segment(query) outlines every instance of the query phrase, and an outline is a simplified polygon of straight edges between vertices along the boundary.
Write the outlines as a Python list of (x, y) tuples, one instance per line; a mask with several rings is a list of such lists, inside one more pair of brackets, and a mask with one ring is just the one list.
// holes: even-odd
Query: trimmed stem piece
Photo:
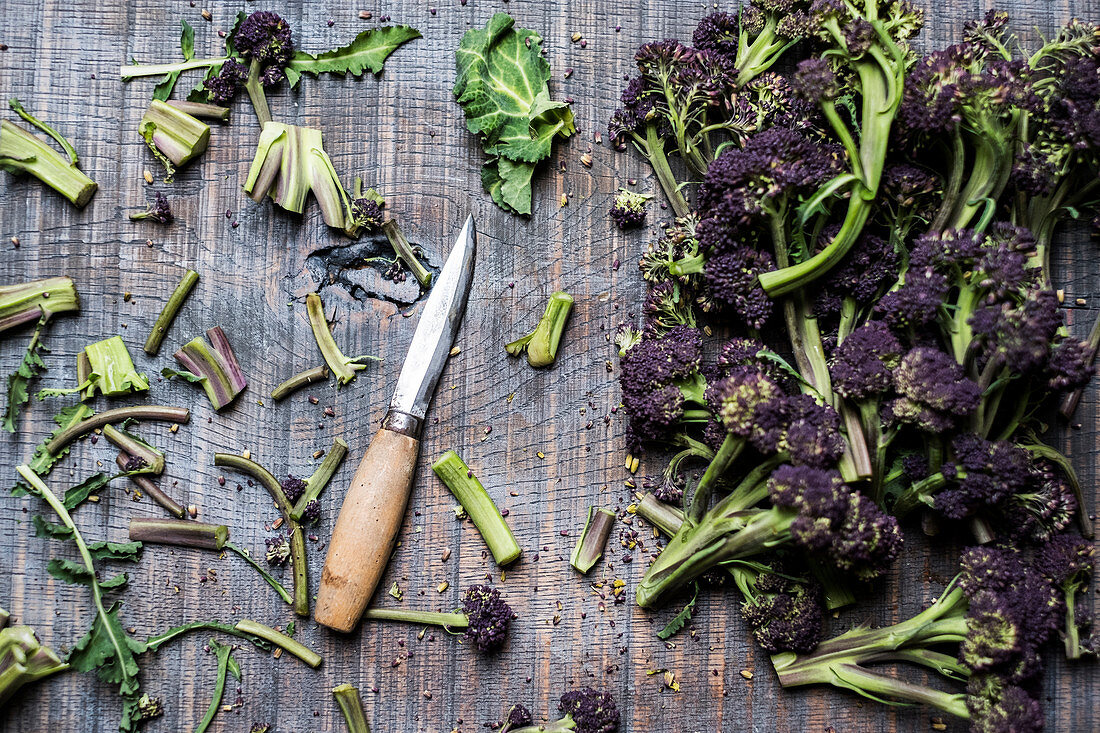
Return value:
[(347, 442), (340, 438), (335, 438), (332, 446), (326, 455), (323, 462), (306, 481), (306, 489), (292, 508), (291, 517), (296, 521), (300, 522), (307, 505), (318, 498), (346, 457), (348, 450)]
[(221, 551), (229, 541), (229, 531), (227, 526), (183, 520), (160, 518), (132, 518), (129, 527), (129, 540), (146, 543), (171, 545)]
[(175, 170), (202, 154), (207, 149), (210, 135), (210, 127), (195, 117), (160, 100), (153, 100), (139, 124), (139, 132), (154, 155), (165, 167), (170, 181)]
[(257, 570), (268, 584), (275, 589), (281, 598), (289, 605), (293, 605), (293, 599), (286, 589), (243, 549), (230, 542), (226, 541), (224, 544), (225, 548), (235, 553), (243, 559), (256, 570)]
[[(336, 376), (339, 385), (347, 384), (355, 378), (356, 372), (366, 368), (366, 364), (356, 363), (357, 359), (352, 359), (344, 355), (336, 344), (324, 313), (323, 303), (317, 293), (311, 293), (306, 296), (307, 312), (312, 330), (319, 349), (327, 365)], [(372, 359), (376, 357), (358, 357), (358, 359), (366, 358)]]
[(493, 555), (498, 565), (503, 567), (515, 561), (521, 554), (521, 550), (506, 522), (481, 483), (457, 453), (453, 450), (448, 450), (432, 465), (432, 469), (456, 498), (473, 521)]
[(616, 521), (616, 516), (614, 512), (597, 506), (590, 506), (584, 529), (571, 555), (570, 564), (578, 571), (583, 574), (587, 574), (598, 561), (602, 555), (608, 539)]
[(300, 659), (312, 668), (318, 668), (322, 662), (322, 657), (312, 650), (288, 636), (266, 625), (247, 619), (243, 619), (234, 626), (238, 630), (259, 637), (281, 648)]
[(390, 220), (383, 224), (382, 229), (396, 255), (409, 269), (414, 275), (422, 288), (429, 288), (432, 280), (432, 273), (426, 269), (417, 257), (413, 248), (399, 227), (396, 221)]
[(458, 612), (435, 612), (398, 609), (368, 608), (364, 613), (363, 618), (377, 620), (394, 621), (415, 624), (424, 624), (444, 627), (456, 630), (466, 629), (469, 624), (469, 619), (465, 614)]
[(537, 368), (551, 365), (555, 360), (565, 326), (575, 300), (567, 293), (559, 291), (552, 294), (547, 304), (546, 309), (535, 330), (529, 334), (506, 345), (505, 350), (509, 355), (516, 356), (526, 351), (529, 364)]
[(366, 719), (361, 699), (357, 688), (347, 683), (343, 683), (332, 689), (333, 695), (345, 719), (348, 729), (348, 733), (370, 733), (370, 729)]
[(83, 208), (97, 191), (98, 185), (71, 162), (59, 155), (45, 140), (4, 119), (0, 124), (0, 166), (10, 172), (30, 174), (60, 194), (78, 208)]
[(215, 410), (220, 410), (232, 403), (249, 383), (239, 364), (224, 332), (219, 326), (206, 331), (210, 344), (210, 349), (201, 337), (196, 337), (174, 354), (175, 358), (192, 376), (197, 377)]
[(188, 269), (176, 287), (157, 319), (144, 345), (144, 350), (147, 355), (154, 356), (158, 353), (167, 332), (177, 315), (181, 307), (199, 280), (199, 275), (196, 271)]
[(184, 101), (180, 100), (168, 100), (166, 104), (181, 112), (197, 118), (214, 120), (222, 122), (226, 122), (229, 120), (230, 108), (211, 104)]
[(109, 424), (103, 427), (103, 436), (121, 450), (121, 454), (126, 454), (129, 459), (138, 458), (145, 464), (139, 469), (130, 469), (123, 465), (124, 470), (139, 470), (144, 473), (162, 474), (166, 462), (163, 452), (122, 430), (118, 429)]
[(79, 299), (73, 281), (68, 277), (54, 277), (10, 285), (0, 286), (0, 332), (38, 321), (41, 317), (63, 312), (80, 311)]
[(323, 365), (296, 374), (280, 384), (272, 391), (271, 396), (273, 400), (280, 401), (299, 389), (311, 384), (327, 380), (330, 374), (327, 366)]
[[(183, 519), (186, 511), (184, 507), (163, 491), (146, 475), (137, 474), (129, 476), (130, 481), (136, 485), (144, 494), (148, 496), (156, 503), (173, 515), (178, 519)], [(115, 460), (117, 464), (124, 472), (130, 462), (131, 456), (124, 451), (119, 453)]]
[(158, 420), (176, 423), (188, 423), (191, 414), (186, 408), (158, 405), (140, 405), (109, 410), (95, 414), (58, 432), (45, 446), (45, 450), (52, 455), (56, 455), (77, 438), (109, 424), (123, 421), (127, 419), (144, 420)]

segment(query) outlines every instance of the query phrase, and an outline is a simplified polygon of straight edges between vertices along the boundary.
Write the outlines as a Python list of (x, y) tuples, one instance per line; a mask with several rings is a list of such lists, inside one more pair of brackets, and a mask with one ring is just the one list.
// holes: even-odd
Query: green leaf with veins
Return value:
[(92, 496), (105, 488), (114, 476), (101, 472), (92, 475), (80, 483), (66, 490), (63, 500), (64, 507), (72, 512)]
[[(83, 403), (78, 403), (63, 409), (54, 416), (54, 421), (58, 425), (49, 436), (39, 443), (28, 466), (35, 474), (41, 477), (48, 475), (56, 463), (69, 453), (71, 447), (67, 446), (55, 454), (51, 454), (45, 447), (57, 434), (93, 414), (92, 409)], [(23, 496), (29, 493), (25, 484), (18, 482), (11, 490), (12, 496)]]
[(68, 539), (74, 535), (71, 529), (63, 525), (50, 522), (40, 515), (34, 515), (31, 520), (35, 527), (35, 533), (37, 537), (44, 538)]
[[(97, 615), (91, 629), (73, 647), (66, 661), (79, 672), (96, 672), (98, 678), (105, 682), (122, 686), (120, 690), (123, 694), (136, 692), (139, 667), (133, 655), (143, 653), (146, 649), (145, 643), (129, 637), (123, 628), (118, 615), (121, 604), (117, 602), (106, 612), (106, 618)], [(122, 640), (119, 650), (121, 655), (117, 654), (107, 626), (116, 638)]]
[(550, 156), (553, 139), (567, 137), (575, 132), (573, 113), (567, 104), (551, 100), (547, 83), (550, 77), (550, 66), (541, 53), (542, 38), (535, 31), (514, 28), (514, 20), (507, 13), (496, 13), (484, 29), (472, 29), (465, 34), (456, 53), (458, 75), (453, 91), (466, 116), (468, 131), (482, 136), (486, 153), (496, 158), (485, 165), (482, 172), (483, 185), (499, 206), (514, 213), (531, 214), (531, 182), (536, 164)]
[(101, 541), (86, 545), (94, 560), (106, 560), (136, 562), (140, 560), (143, 544), (139, 541), (120, 543)]
[[(185, 61), (193, 60), (194, 55), (194, 28), (185, 20), (181, 20), (181, 35), (180, 46)], [(181, 72), (177, 71), (167, 74), (155, 88), (153, 94), (153, 99), (165, 101), (170, 98)]]
[(315, 55), (300, 50), (294, 55), (285, 70), (290, 87), (296, 87), (302, 74), (316, 75), (326, 72), (361, 76), (367, 69), (376, 75), (382, 71), (385, 60), (401, 45), (411, 40), (421, 37), (420, 31), (407, 26), (385, 26), (360, 32), (350, 44)]
[(699, 586), (696, 582), (694, 589), (694, 594), (692, 598), (685, 606), (664, 628), (657, 632), (658, 639), (667, 640), (681, 630), (691, 620), (694, 608), (698, 598), (699, 590)]

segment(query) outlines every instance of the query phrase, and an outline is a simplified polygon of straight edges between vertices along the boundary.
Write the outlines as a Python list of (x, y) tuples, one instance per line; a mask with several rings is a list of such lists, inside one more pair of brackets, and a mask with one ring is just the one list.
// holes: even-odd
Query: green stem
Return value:
[(346, 682), (334, 688), (332, 692), (345, 719), (348, 729), (348, 733), (370, 733), (370, 729), (366, 719), (358, 689)]
[(369, 608), (363, 613), (366, 619), (393, 621), (414, 624), (422, 624), (438, 626), (459, 630), (468, 628), (469, 620), (465, 614), (457, 612), (448, 613), (444, 612), (434, 612), (397, 609)]
[(242, 631), (231, 625), (218, 622), (206, 621), (195, 621), (175, 627), (161, 634), (148, 638), (145, 643), (148, 651), (155, 652), (163, 645), (193, 631), (215, 631), (231, 635), (248, 640), (263, 651), (268, 651), (272, 648), (269, 643), (252, 634)]
[(342, 463), (348, 452), (348, 444), (342, 439), (337, 436), (322, 463), (306, 481), (306, 489), (292, 508), (291, 517), (296, 521), (300, 521), (307, 505), (318, 498)]
[(283, 517), (290, 536), (289, 543), (294, 579), (294, 610), (297, 615), (305, 617), (309, 615), (308, 567), (306, 560), (306, 550), (304, 534), (298, 522), (293, 519), (292, 514), (293, 509), (280, 484), (271, 473), (255, 462), (234, 454), (216, 453), (214, 457), (214, 464), (218, 466), (229, 467), (252, 476), (267, 490)]
[(234, 552), (260, 573), (264, 580), (277, 592), (284, 602), (289, 605), (293, 605), (293, 599), (286, 589), (243, 549), (230, 542), (226, 541), (224, 547)]
[(697, 522), (707, 513), (714, 487), (717, 482), (743, 450), (746, 442), (744, 438), (731, 434), (727, 434), (715, 455), (708, 465), (699, 483), (695, 489), (689, 511), (689, 516), (693, 522)]
[(689, 205), (681, 192), (664, 152), (664, 141), (658, 136), (656, 123), (651, 123), (646, 125), (646, 135), (645, 148), (647, 152), (647, 156), (661, 186), (677, 217), (686, 217), (691, 213)]
[(904, 492), (900, 495), (891, 510), (894, 516), (901, 518), (905, 516), (914, 509), (921, 505), (931, 506), (930, 496), (948, 483), (942, 473), (936, 473), (914, 483)]
[(506, 566), (519, 558), (522, 552), (512, 532), (482, 484), (459, 455), (453, 450), (448, 450), (432, 464), (432, 469), (456, 498), (472, 520), (488, 546), (498, 566)]
[(232, 649), (232, 645), (219, 645), (215, 640), (211, 639), (211, 645), (216, 648), (217, 668), (216, 682), (211, 702), (206, 712), (195, 729), (195, 733), (205, 733), (218, 711), (223, 695), (228, 671), (229, 659)]
[(259, 59), (254, 59), (250, 65), (249, 72), (245, 83), (245, 87), (255, 112), (261, 128), (272, 120), (270, 110), (260, 78), (261, 65)]
[(238, 631), (258, 637), (275, 645), (300, 659), (312, 668), (318, 668), (322, 662), (322, 657), (318, 654), (292, 638), (268, 626), (249, 619), (242, 619), (234, 626)]
[(196, 69), (223, 65), (229, 57), (218, 58), (196, 59), (176, 63), (141, 65), (134, 64), (120, 66), (120, 76), (123, 81), (139, 77), (160, 76), (176, 72), (181, 72)]
[(144, 345), (144, 350), (147, 355), (154, 356), (158, 353), (164, 338), (183, 304), (199, 280), (199, 275), (196, 271), (188, 269), (176, 287), (157, 319)]
[(273, 400), (280, 401), (299, 389), (310, 384), (327, 380), (331, 372), (325, 364), (317, 367), (297, 373), (276, 387), (271, 394)]
[(99, 584), (95, 581), (96, 571), (91, 554), (81, 534), (64, 505), (42, 480), (25, 464), (17, 467), (17, 471), (36, 494), (45, 500), (62, 522), (72, 533), (72, 538), (82, 559), (84, 565), (93, 581), (88, 584), (91, 591), (95, 608), (101, 627), (108, 638), (112, 647), (118, 673), (121, 677), (121, 689), (135, 689), (134, 680), (123, 660), (127, 659), (127, 653), (123, 649), (123, 642), (119, 639), (114, 630), (117, 622), (110, 618), (104, 606)]
[(219, 551), (228, 544), (229, 531), (227, 526), (197, 522), (190, 520), (159, 518), (130, 518), (128, 538), (133, 541)]
[(76, 439), (108, 424), (120, 422), (130, 419), (139, 420), (157, 420), (175, 423), (188, 423), (190, 415), (189, 410), (179, 407), (155, 405), (139, 405), (109, 410), (95, 414), (58, 432), (45, 446), (45, 451), (54, 456)]
[(366, 365), (356, 363), (344, 355), (337, 345), (335, 341), (324, 312), (323, 304), (319, 296), (315, 293), (309, 293), (306, 298), (307, 312), (312, 331), (319, 349), (326, 363), (336, 377), (340, 385), (346, 384), (354, 379), (357, 371), (365, 369)]
[(12, 171), (28, 173), (59, 193), (79, 209), (85, 206), (95, 193), (98, 185), (69, 161), (53, 150), (46, 141), (6, 119), (0, 122), (0, 166)]
[(587, 518), (582, 532), (571, 554), (570, 561), (571, 566), (582, 574), (587, 574), (602, 556), (608, 539), (617, 519), (616, 514), (609, 510), (596, 506), (591, 506), (588, 511)]
[(396, 255), (411, 270), (422, 289), (430, 287), (432, 280), (432, 273), (424, 267), (417, 257), (412, 246), (400, 229), (396, 221), (391, 219), (383, 224), (382, 229)]

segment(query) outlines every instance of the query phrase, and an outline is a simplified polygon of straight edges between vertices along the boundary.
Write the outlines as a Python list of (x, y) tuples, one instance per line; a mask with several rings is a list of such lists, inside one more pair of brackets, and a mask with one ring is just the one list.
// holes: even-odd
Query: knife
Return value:
[(387, 413), (353, 477), (335, 525), (324, 566), (314, 619), (320, 624), (345, 633), (354, 630), (374, 592), (393, 551), (409, 499), (419, 447), (419, 438), (428, 406), (451, 349), (465, 309), (472, 278), (476, 247), (475, 223), (469, 215), (430, 294), (414, 334)]

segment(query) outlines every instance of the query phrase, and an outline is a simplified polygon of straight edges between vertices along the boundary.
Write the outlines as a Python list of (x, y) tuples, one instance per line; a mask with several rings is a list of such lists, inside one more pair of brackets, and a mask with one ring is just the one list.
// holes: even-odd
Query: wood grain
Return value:
[[(662, 644), (654, 634), (676, 610), (644, 613), (630, 601), (651, 547), (649, 529), (636, 525), (643, 543), (631, 551), (614, 544), (589, 578), (579, 579), (567, 563), (588, 504), (625, 508), (623, 427), (610, 333), (637, 314), (645, 287), (633, 265), (649, 234), (620, 234), (605, 216), (614, 193), (630, 177), (654, 191), (657, 183), (638, 159), (591, 142), (613, 109), (639, 42), (689, 34), (710, 5), (688, 2), (517, 0), (431, 3), (396, 0), (348, 5), (294, 1), (269, 5), (291, 21), (299, 47), (315, 51), (339, 45), (384, 15), (419, 28), (425, 36), (395, 53), (381, 78), (303, 80), (300, 92), (280, 91), (270, 99), (276, 119), (321, 127), (337, 172), (379, 187), (408, 235), (439, 266), (470, 205), (481, 231), (476, 281), (459, 339), (428, 416), (412, 497), (397, 551), (381, 583), (404, 590), (403, 607), (450, 610), (465, 585), (492, 580), (521, 617), (505, 650), (487, 659), (447, 634), (398, 625), (369, 624), (345, 636), (299, 621), (297, 638), (325, 655), (320, 670), (244, 649), (237, 653), (245, 678), (226, 692), (234, 712), (218, 714), (214, 730), (244, 731), (261, 722), (280, 732), (342, 730), (330, 688), (345, 681), (361, 688), (374, 731), (477, 731), (517, 701), (548, 717), (562, 691), (583, 683), (614, 691), (626, 731), (927, 731), (930, 711), (874, 705), (832, 690), (779, 691), (767, 660), (751, 644), (730, 591), (710, 590), (700, 600), (691, 631)], [(77, 281), (84, 307), (79, 317), (58, 318), (48, 336), (50, 370), (41, 387), (71, 383), (75, 354), (88, 342), (121, 333), (140, 368), (155, 376), (180, 344), (216, 325), (224, 327), (251, 382), (233, 408), (214, 414), (198, 389), (153, 378), (152, 400), (191, 407), (192, 423), (173, 435), (164, 424), (141, 425), (140, 435), (169, 452), (163, 488), (207, 521), (228, 524), (235, 542), (259, 554), (277, 512), (263, 490), (213, 468), (213, 453), (248, 451), (276, 475), (311, 473), (313, 452), (342, 436), (352, 452), (324, 498), (325, 515), (309, 540), (310, 577), (317, 580), (342, 493), (382, 417), (419, 312), (414, 293), (383, 283), (376, 270), (357, 271), (351, 292), (309, 255), (349, 243), (325, 227), (315, 205), (302, 218), (251, 203), (240, 190), (259, 128), (242, 102), (229, 126), (215, 126), (207, 154), (166, 187), (136, 131), (154, 82), (121, 83), (113, 76), (120, 62), (175, 59), (181, 17), (196, 26), (196, 55), (215, 54), (239, 4), (0, 0), (0, 89), (71, 136), (100, 191), (81, 212), (44, 187), (0, 173), (0, 283), (67, 273)], [(537, 176), (533, 217), (523, 219), (500, 213), (479, 189), (481, 154), (451, 97), (453, 51), (464, 31), (502, 8), (544, 35), (555, 98), (575, 97), (578, 132)], [(251, 618), (282, 628), (293, 615), (244, 562), (203, 552), (149, 547), (124, 596), (124, 623), (148, 635), (186, 620)], [(34, 537), (28, 521), (37, 501), (7, 498), (0, 503), (0, 603), (59, 650), (75, 643), (90, 622), (86, 589), (56, 583), (44, 570), (47, 560), (72, 549)], [(4, 731), (115, 731), (118, 709), (113, 693), (89, 675), (66, 674), (40, 683), (0, 717)], [(503, 510), (526, 553), (501, 576), (471, 525), (454, 520), (452, 497), (430, 472), (429, 461), (450, 447), (459, 450)], [(192, 729), (208, 704), (215, 663), (194, 636), (143, 659), (143, 688), (164, 698), (167, 712), (148, 731)], [(935, 596), (951, 573), (952, 547), (930, 548), (913, 530), (903, 560), (867, 603), (833, 623), (887, 622), (909, 615)], [(266, 396), (283, 378), (320, 363), (301, 299), (320, 287), (344, 353), (384, 356), (348, 386), (314, 385), (276, 406)], [(1046, 688), (1050, 731), (1090, 731), (1100, 728), (1096, 669), (1052, 657)], [(1057, 249), (1055, 260), (1072, 330), (1083, 337), (1092, 321), (1100, 278), (1095, 247), (1082, 232)], [(532, 328), (551, 291), (573, 293), (576, 306), (555, 368), (538, 371), (504, 354), (503, 344)], [(90, 540), (125, 538), (129, 516), (163, 516), (149, 500), (134, 503), (119, 481), (99, 503), (81, 508), (75, 518)], [(1053, 443), (1068, 450), (1095, 505), (1098, 404), (1093, 386), (1077, 410), (1081, 430), (1054, 429)], [(1099, 0), (1016, 0), (1005, 4), (1030, 42), (1073, 14), (1100, 17)], [(50, 427), (51, 404), (35, 404), (14, 437), (0, 436), (0, 476), (10, 478)], [(203, 276), (154, 360), (140, 347), (177, 280), (189, 266)], [(941, 46), (958, 38), (963, 20), (983, 12), (988, 2), (930, 3), (924, 43)], [(49, 479), (57, 489), (114, 460), (110, 446), (84, 441)], [(171, 199), (178, 222), (167, 228), (126, 218), (153, 196), (141, 175), (148, 168)], [(0, 369), (11, 372), (26, 342), (22, 332), (0, 342)], [(661, 669), (674, 672), (680, 691), (666, 689)], [(616, 578), (627, 584), (617, 599), (606, 585)], [(578, 161), (591, 148), (591, 170)]]

